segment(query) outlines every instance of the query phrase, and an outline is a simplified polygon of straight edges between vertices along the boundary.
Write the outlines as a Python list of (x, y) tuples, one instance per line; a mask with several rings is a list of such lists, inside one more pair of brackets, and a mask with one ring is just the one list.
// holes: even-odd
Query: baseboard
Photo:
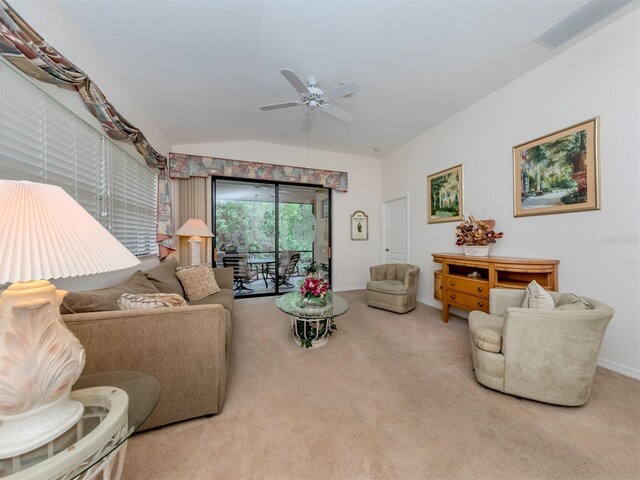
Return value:
[(365, 290), (367, 286), (363, 285), (359, 285), (361, 286), (346, 286), (334, 288), (332, 288), (332, 291), (337, 292), (345, 291), (360, 290)]
[(430, 299), (419, 297), (417, 297), (417, 301), (421, 303), (426, 305), (431, 306), (440, 310), (442, 310), (442, 304), (438, 301), (434, 299)]
[(616, 372), (629, 377), (640, 380), (640, 370), (629, 367), (603, 358), (599, 358), (598, 365), (602, 367)]
[[(616, 372), (629, 377), (640, 380), (640, 370), (629, 367), (600, 357), (598, 360), (598, 365), (602, 367)], [(430, 299), (418, 297), (417, 300), (421, 303), (442, 310), (442, 304), (438, 301), (434, 299)]]

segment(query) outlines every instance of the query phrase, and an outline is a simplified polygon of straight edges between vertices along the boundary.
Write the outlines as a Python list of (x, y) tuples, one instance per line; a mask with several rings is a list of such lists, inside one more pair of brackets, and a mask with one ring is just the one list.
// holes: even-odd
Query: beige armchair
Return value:
[[(585, 310), (567, 309), (547, 310), (520, 308), (524, 294), (523, 290), (491, 289), (490, 294), (490, 314), (474, 310), (469, 317), (470, 346), (476, 379), (482, 384), (492, 389), (517, 396), (554, 404), (569, 406), (583, 405), (589, 397), (594, 377), (601, 344), (606, 328), (614, 313), (612, 308), (595, 300), (584, 297), (591, 307)], [(557, 306), (562, 293), (549, 292)]]
[(407, 264), (384, 264), (370, 267), (371, 280), (367, 284), (367, 304), (372, 307), (383, 309), (398, 313), (405, 313), (415, 309), (416, 305), (417, 284), (420, 270), (419, 267)]

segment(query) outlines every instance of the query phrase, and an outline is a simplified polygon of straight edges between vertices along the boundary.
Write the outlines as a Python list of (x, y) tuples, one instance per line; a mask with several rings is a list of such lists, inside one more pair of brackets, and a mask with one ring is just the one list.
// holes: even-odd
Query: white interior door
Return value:
[(407, 197), (401, 198), (385, 202), (385, 211), (386, 217), (385, 226), (386, 230), (385, 234), (386, 244), (385, 249), (386, 263), (407, 263), (408, 239), (408, 220)]

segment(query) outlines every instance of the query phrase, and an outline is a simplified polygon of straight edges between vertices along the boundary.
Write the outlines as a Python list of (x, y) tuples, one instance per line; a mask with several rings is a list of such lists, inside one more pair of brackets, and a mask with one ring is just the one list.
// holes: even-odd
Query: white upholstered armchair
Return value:
[[(601, 344), (606, 328), (614, 313), (611, 307), (592, 299), (583, 297), (591, 306), (585, 309), (560, 309), (544, 310), (520, 307), (524, 294), (523, 290), (491, 289), (490, 294), (490, 314), (474, 310), (469, 317), (470, 346), (476, 379), (485, 386), (508, 394), (554, 404), (569, 406), (584, 405), (590, 394)], [(563, 294), (549, 291), (557, 307)]]

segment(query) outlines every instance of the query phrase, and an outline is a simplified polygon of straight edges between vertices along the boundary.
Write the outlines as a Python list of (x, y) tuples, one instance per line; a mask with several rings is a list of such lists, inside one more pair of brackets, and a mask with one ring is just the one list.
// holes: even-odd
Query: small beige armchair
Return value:
[(419, 273), (419, 267), (407, 264), (384, 264), (370, 267), (370, 273), (371, 279), (367, 284), (367, 304), (372, 307), (383, 309), (398, 313), (406, 313), (416, 308), (416, 298)]
[[(470, 348), (475, 375), (478, 382), (492, 389), (517, 396), (563, 406), (577, 406), (585, 404), (591, 391), (601, 344), (607, 326), (614, 314), (613, 308), (590, 298), (583, 297), (592, 307), (586, 310), (547, 310), (520, 308), (524, 294), (523, 290), (490, 289), (490, 314), (474, 310), (469, 315)], [(549, 292), (557, 305), (562, 293)]]

